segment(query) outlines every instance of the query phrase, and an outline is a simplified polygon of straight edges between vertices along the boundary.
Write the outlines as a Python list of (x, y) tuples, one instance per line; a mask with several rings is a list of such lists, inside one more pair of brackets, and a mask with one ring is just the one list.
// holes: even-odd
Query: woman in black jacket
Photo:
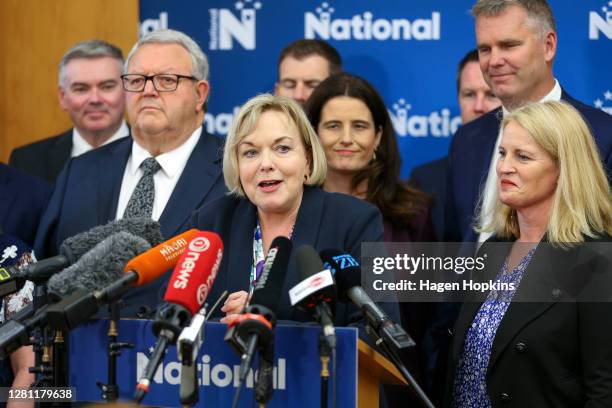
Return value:
[(492, 280), (506, 285), (484, 294), (484, 298), (470, 298), (464, 303), (455, 327), (445, 405), (459, 407), (612, 407), (612, 294), (612, 252), (610, 242), (612, 231), (612, 193), (588, 127), (575, 108), (561, 102), (547, 102), (526, 106), (506, 116), (502, 124), (503, 131), (497, 165), (497, 202), (490, 214), (480, 214), (479, 231), (491, 231), (496, 235), (480, 249), (479, 256), (487, 255), (487, 266), (479, 278), (486, 282)]

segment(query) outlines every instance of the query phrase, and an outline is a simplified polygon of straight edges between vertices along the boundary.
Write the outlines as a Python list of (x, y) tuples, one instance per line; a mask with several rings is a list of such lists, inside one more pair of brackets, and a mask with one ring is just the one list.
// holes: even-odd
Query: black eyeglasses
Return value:
[(138, 74), (126, 74), (121, 76), (123, 83), (123, 88), (129, 92), (140, 92), (144, 90), (147, 81), (151, 80), (156, 91), (159, 92), (171, 92), (177, 89), (180, 79), (188, 79), (196, 82), (198, 79), (192, 76), (188, 76), (175, 74), (158, 74), (150, 76)]

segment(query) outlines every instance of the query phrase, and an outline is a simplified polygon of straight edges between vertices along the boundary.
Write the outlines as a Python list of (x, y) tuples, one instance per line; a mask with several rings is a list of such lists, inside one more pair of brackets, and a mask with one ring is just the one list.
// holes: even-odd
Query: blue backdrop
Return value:
[[(317, 407), (320, 402), (320, 364), (318, 348), (318, 339), (322, 328), (315, 326), (280, 324), (274, 330), (275, 351), (273, 381), (274, 392), (268, 407)], [(210, 322), (204, 328), (204, 342), (196, 359), (199, 394), (198, 407), (231, 407), (237, 384), (237, 373), (241, 360), (224, 341), (228, 325)], [(108, 362), (107, 349), (108, 320), (93, 320), (70, 332), (70, 367), (69, 384), (76, 388), (78, 401), (101, 401), (101, 391), (95, 383), (107, 381)], [(130, 319), (118, 321), (119, 341), (132, 343), (136, 348), (123, 350), (117, 361), (117, 381), (120, 400), (131, 400), (138, 380), (148, 361), (157, 339), (152, 333), (152, 321)], [(357, 332), (356, 328), (336, 328), (337, 338), (337, 407), (356, 407), (358, 373)], [(175, 407), (180, 406), (179, 392), (182, 366), (174, 346), (170, 346), (152, 381), (150, 391), (142, 402), (147, 405)], [(254, 407), (254, 370), (259, 359), (255, 357), (241, 394), (239, 407)], [(331, 391), (328, 396), (331, 404)]]
[[(239, 1), (215, 0), (140, 0), (141, 34), (159, 28), (170, 28), (182, 31), (195, 38), (209, 58), (211, 69), (211, 93), (206, 123), (209, 132), (221, 136), (226, 134), (236, 109), (250, 97), (263, 92), (272, 92), (277, 72), (277, 58), (282, 48), (292, 41), (301, 38), (321, 38), (329, 41), (341, 53), (346, 71), (365, 77), (382, 93), (392, 117), (403, 160), (402, 176), (406, 177), (414, 166), (445, 155), (452, 135), (461, 122), (456, 96), (456, 65), (467, 51), (475, 47), (474, 24), (469, 12), (474, 0), (378, 0), (313, 1), (305, 0), (243, 0)], [(554, 68), (561, 85), (571, 94), (584, 102), (612, 113), (612, 1), (596, 0), (549, 0), (557, 20), (559, 45)]]

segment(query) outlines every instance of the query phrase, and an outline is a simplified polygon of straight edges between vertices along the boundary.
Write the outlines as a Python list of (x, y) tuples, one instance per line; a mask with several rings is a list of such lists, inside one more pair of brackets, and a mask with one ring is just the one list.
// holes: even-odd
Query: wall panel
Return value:
[(14, 147), (58, 133), (70, 127), (70, 120), (57, 103), (57, 67), (63, 53), (76, 42), (84, 39), (97, 38), (114, 43), (127, 53), (137, 38), (138, 22), (138, 0), (1, 0), (0, 5), (0, 54), (2, 58), (0, 65), (0, 161), (6, 162), (11, 151)]

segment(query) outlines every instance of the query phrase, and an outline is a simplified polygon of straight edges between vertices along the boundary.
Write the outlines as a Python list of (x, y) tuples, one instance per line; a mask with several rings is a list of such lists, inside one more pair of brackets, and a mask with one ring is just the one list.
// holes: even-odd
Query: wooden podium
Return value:
[(397, 368), (387, 359), (359, 338), (358, 343), (358, 407), (379, 407), (379, 395), (380, 385), (407, 385), (407, 383)]

